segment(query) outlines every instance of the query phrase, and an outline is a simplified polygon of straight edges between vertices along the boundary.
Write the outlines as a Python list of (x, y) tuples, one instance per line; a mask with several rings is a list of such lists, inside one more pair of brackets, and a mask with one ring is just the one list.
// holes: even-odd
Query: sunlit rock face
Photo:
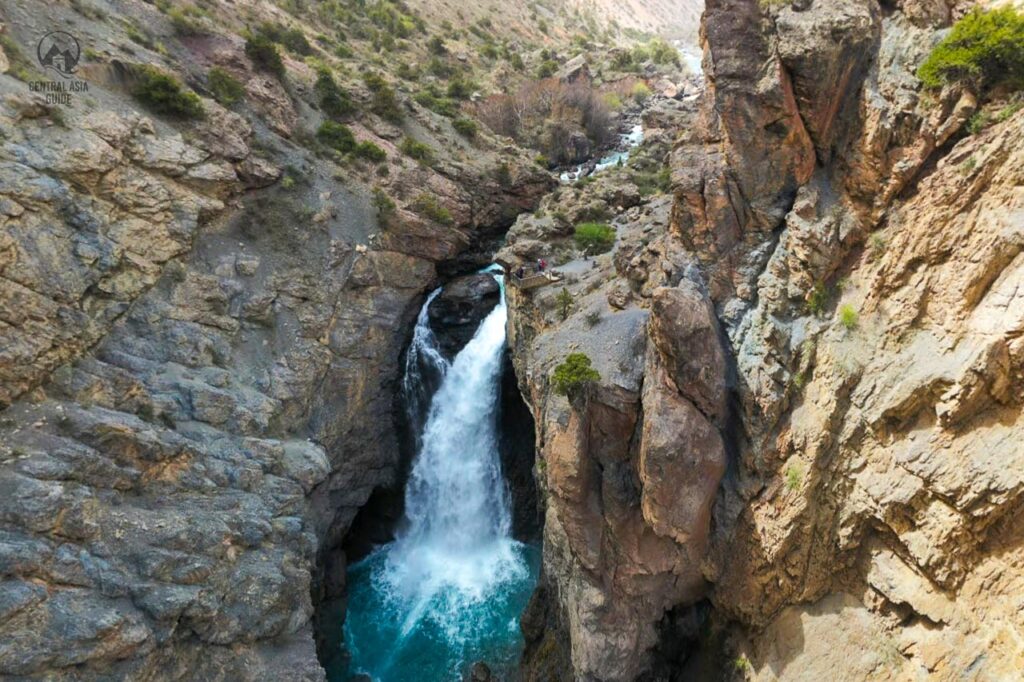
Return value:
[[(538, 637), (527, 658), (536, 671), (554, 660), (586, 679), (630, 679), (644, 671), (664, 671), (665, 638), (681, 636), (665, 625), (683, 606), (710, 599), (713, 623), (729, 633), (719, 660), (738, 661), (752, 679), (813, 679), (824, 669), (848, 671), (848, 679), (901, 679), (918, 674), (949, 680), (978, 671), (999, 680), (1020, 666), (1019, 629), (1003, 599), (1020, 585), (1019, 477), (1021, 397), (1024, 393), (1018, 289), (1024, 220), (1017, 172), (1024, 119), (1018, 110), (975, 136), (963, 128), (980, 103), (971, 92), (952, 89), (924, 97), (914, 72), (944, 28), (966, 8), (962, 3), (801, 2), (765, 9), (752, 0), (720, 0), (708, 3), (703, 25), (706, 89), (702, 106), (686, 120), (672, 154), (673, 199), (667, 228), (655, 197), (611, 217), (617, 238), (611, 255), (562, 266), (572, 305), (563, 321), (555, 289), (511, 296), (512, 345), (522, 386), (537, 418), (546, 510), (543, 598), (535, 610), (561, 637)], [(602, 377), (574, 407), (550, 388), (552, 370), (570, 352), (586, 352)], [(511, 230), (509, 257), (543, 257), (560, 246), (556, 228), (524, 218)], [(627, 173), (544, 206), (550, 213), (610, 197), (631, 178)], [(657, 580), (659, 568), (674, 576), (674, 593)], [(547, 251), (535, 244), (541, 233), (553, 244)], [(669, 479), (682, 502), (658, 484)], [(645, 581), (628, 582), (639, 564)]]

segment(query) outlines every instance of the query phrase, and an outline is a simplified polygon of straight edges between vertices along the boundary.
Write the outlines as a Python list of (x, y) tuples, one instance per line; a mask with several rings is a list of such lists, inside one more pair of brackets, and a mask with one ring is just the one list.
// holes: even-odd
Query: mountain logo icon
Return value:
[(53, 69), (64, 76), (69, 76), (74, 73), (81, 55), (81, 50), (78, 40), (69, 33), (62, 31), (54, 31), (44, 35), (37, 45), (37, 57), (41, 66)]

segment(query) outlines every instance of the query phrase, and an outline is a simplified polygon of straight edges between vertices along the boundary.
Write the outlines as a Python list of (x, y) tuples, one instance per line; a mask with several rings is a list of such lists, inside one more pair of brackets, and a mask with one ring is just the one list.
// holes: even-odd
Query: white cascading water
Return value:
[[(511, 537), (510, 502), (501, 471), (498, 437), (498, 411), (507, 314), (503, 290), (500, 302), (481, 323), (474, 336), (449, 365), (439, 353), (426, 316), (426, 308), (437, 292), (431, 295), (420, 314), (407, 360), (404, 390), (413, 420), (429, 374), (443, 376), (426, 416), (405, 494), (405, 522), (394, 541), (367, 558), (370, 597), (367, 605), (358, 600), (368, 595), (354, 593), (346, 628), (348, 645), (353, 655), (352, 672), (364, 672), (381, 681), (407, 679), (412, 661), (421, 676), (427, 673), (424, 666), (436, 665), (436, 679), (458, 679), (459, 667), (518, 637), (517, 615), (533, 582), (527, 549)], [(372, 627), (356, 619), (375, 619)], [(363, 578), (356, 566), (354, 582)]]

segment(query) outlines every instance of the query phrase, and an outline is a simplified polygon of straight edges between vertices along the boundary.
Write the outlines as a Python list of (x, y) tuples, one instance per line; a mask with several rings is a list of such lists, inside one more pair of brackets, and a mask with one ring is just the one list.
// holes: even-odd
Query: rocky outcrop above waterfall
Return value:
[[(687, 120), (671, 155), (673, 197), (607, 213), (617, 237), (613, 253), (579, 264), (568, 238), (575, 222), (558, 219), (583, 201), (613, 205), (599, 179), (512, 228), (508, 258), (558, 257), (571, 305), (559, 304), (560, 286), (510, 295), (514, 352), (523, 391), (537, 416), (546, 517), (544, 574), (550, 632), (528, 647), (528, 670), (565, 655), (581, 679), (628, 680), (649, 671), (681, 670), (686, 653), (671, 622), (706, 597), (713, 607), (704, 643), (720, 642), (709, 656), (743, 679), (868, 679), (1012, 677), (1021, 664), (1020, 626), (1007, 599), (1022, 583), (1021, 482), (1017, 480), (1024, 381), (1020, 290), (1024, 216), (1018, 185), (1024, 113), (1011, 107), (1001, 121), (969, 136), (964, 125), (979, 104), (977, 93), (953, 88), (925, 94), (914, 72), (942, 31), (963, 8), (954, 3), (807, 2), (766, 6), (753, 0), (708, 0), (704, 23), (706, 91), (700, 113)], [(552, 369), (571, 352), (585, 352), (602, 377), (574, 407), (552, 391)], [(658, 580), (660, 569), (674, 576), (671, 590)], [(643, 565), (643, 582), (628, 582), (636, 565)], [(731, 473), (718, 482), (727, 452)], [(656, 484), (671, 479), (671, 495)]]
[(446, 283), (442, 291), (431, 303), (428, 309), (428, 314), (431, 328), (438, 341), (441, 352), (450, 360), (469, 342), (482, 321), (499, 302), (501, 294), (498, 283), (493, 276), (486, 274), (476, 274), (458, 278)]

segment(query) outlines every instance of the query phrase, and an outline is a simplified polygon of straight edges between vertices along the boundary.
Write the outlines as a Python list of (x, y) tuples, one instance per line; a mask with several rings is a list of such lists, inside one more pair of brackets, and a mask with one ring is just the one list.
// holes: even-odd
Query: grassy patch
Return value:
[(857, 310), (851, 304), (843, 304), (839, 309), (838, 316), (839, 322), (847, 331), (851, 331), (857, 328), (859, 317)]
[(422, 193), (413, 200), (411, 206), (416, 212), (442, 225), (451, 225), (455, 222), (449, 210), (439, 204), (434, 196), (426, 193)]
[(434, 160), (434, 154), (433, 150), (430, 146), (411, 137), (405, 137), (400, 147), (401, 151), (408, 156), (425, 165), (430, 165)]
[(792, 463), (786, 468), (785, 475), (785, 486), (788, 491), (797, 491), (801, 486), (804, 474), (803, 467), (798, 463)]
[(0, 33), (0, 45), (7, 56), (9, 63), (9, 68), (8, 73), (16, 79), (26, 82), (33, 79), (36, 75), (36, 71), (32, 61), (22, 51), (19, 45), (7, 34)]

